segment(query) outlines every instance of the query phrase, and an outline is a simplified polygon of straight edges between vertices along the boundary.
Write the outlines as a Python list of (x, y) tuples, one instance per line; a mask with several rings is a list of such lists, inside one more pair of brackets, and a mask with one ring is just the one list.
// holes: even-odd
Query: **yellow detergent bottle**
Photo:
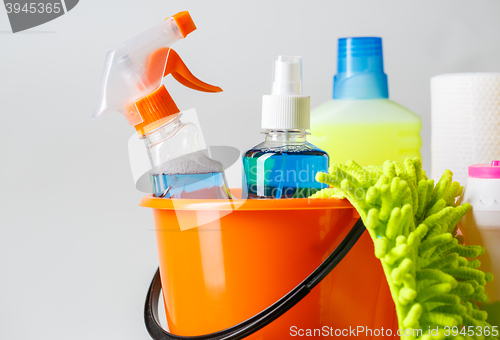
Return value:
[(388, 87), (387, 78), (383, 68), (382, 38), (374, 37), (339, 38), (338, 49), (338, 71), (334, 79), (333, 99), (314, 109), (311, 114), (311, 131), (310, 142), (327, 152), (330, 157), (330, 163), (344, 163), (351, 158), (363, 166), (371, 164), (381, 164), (388, 159), (403, 162), (408, 157), (421, 157), (420, 153), (421, 141), (420, 135), (421, 125), (421, 118), (404, 107), (388, 99)]

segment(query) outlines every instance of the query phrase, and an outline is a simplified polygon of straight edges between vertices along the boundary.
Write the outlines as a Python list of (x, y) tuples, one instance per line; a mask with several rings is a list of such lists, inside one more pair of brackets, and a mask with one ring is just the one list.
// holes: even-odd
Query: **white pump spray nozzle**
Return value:
[(297, 56), (277, 56), (274, 60), (274, 68), (273, 77), (272, 94), (263, 96), (262, 121), (262, 128), (274, 130), (294, 130), (298, 129), (305, 130), (310, 128), (310, 97), (302, 95), (302, 58)]
[(276, 57), (275, 56), (274, 65), (273, 84), (272, 95), (302, 95), (302, 58), (295, 56), (280, 56)]

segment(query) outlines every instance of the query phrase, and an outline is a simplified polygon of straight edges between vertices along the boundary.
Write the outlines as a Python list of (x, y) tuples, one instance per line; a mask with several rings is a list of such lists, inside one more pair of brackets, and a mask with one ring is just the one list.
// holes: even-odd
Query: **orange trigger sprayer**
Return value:
[[(171, 48), (161, 48), (152, 53), (147, 63), (145, 76), (149, 79), (154, 77), (160, 71), (164, 77), (170, 74), (180, 83), (185, 86), (192, 89), (204, 92), (212, 92), (210, 93), (222, 92), (221, 88), (206, 83), (195, 77), (186, 66), (176, 51)], [(164, 85), (161, 85), (159, 88), (150, 93), (138, 100), (134, 103), (142, 119), (141, 123), (135, 125), (137, 132), (142, 135), (161, 126), (165, 121), (171, 119), (168, 117), (181, 112), (178, 108)]]

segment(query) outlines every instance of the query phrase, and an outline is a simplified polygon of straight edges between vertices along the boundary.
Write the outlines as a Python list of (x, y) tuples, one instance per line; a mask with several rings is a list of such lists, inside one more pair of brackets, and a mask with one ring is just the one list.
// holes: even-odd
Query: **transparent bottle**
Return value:
[(316, 181), (315, 177), (317, 172), (327, 172), (329, 161), (327, 153), (311, 144), (306, 139), (309, 123), (310, 97), (302, 95), (302, 59), (298, 57), (279, 56), (275, 59), (274, 66), (273, 90), (272, 94), (263, 97), (262, 128), (266, 130), (266, 138), (264, 142), (247, 151), (242, 157), (243, 165), (243, 197), (252, 198), (305, 198), (327, 186)]
[(231, 197), (228, 189), (223, 167), (221, 163), (206, 156), (200, 149), (198, 141), (198, 131), (195, 125), (191, 123), (183, 123), (181, 120), (182, 112), (155, 130), (142, 135), (146, 145), (152, 167), (150, 174), (153, 194), (157, 197), (166, 198), (197, 198), (226, 199)]
[(246, 197), (251, 198), (306, 198), (327, 185), (315, 181), (316, 172), (326, 172), (328, 168), (328, 156), (326, 152), (306, 141), (306, 130), (267, 130), (264, 142), (247, 151), (243, 156), (244, 178), (244, 188)]

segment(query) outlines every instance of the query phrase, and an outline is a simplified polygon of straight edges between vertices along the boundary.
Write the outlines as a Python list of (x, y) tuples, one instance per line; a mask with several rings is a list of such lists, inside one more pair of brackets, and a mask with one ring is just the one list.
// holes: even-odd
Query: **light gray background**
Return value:
[(20, 34), (11, 34), (5, 10), (0, 7), (0, 70), (1, 140), (0, 287), (0, 339), (148, 339), (142, 318), (145, 294), (157, 264), (156, 246), (151, 211), (137, 206), (142, 195), (134, 189), (127, 159), (127, 141), (133, 131), (119, 114), (94, 121), (90, 120), (106, 52), (178, 11), (189, 10), (199, 29), (175, 47), (195, 75), (226, 90), (221, 94), (198, 93), (169, 81), (169, 89), (181, 110), (196, 107), (209, 145), (233, 145), (242, 150), (259, 143), (261, 95), (270, 93), (271, 59), (278, 54), (302, 55), (304, 59), (304, 89), (312, 98), (313, 107), (330, 99), (336, 64), (336, 44), (338, 36), (383, 36), (386, 72), (389, 76), (390, 96), (420, 115), (423, 121), (423, 153), (426, 170), (430, 165), (430, 117), (429, 78), (440, 73), (475, 71), (500, 71), (500, 4), (499, 0), (381, 1), (366, 0), (324, 1), (253, 1), (83, 0), (69, 13), (51, 22)]

